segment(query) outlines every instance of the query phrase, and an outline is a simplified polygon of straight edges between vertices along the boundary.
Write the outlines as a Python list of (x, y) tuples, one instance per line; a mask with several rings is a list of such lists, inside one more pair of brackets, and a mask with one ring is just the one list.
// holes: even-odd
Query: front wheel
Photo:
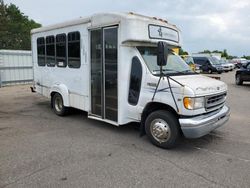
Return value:
[(178, 120), (172, 113), (164, 110), (157, 110), (159, 111), (152, 112), (147, 118), (145, 124), (145, 130), (147, 135), (152, 143), (157, 146), (162, 148), (169, 149), (175, 147), (178, 143), (180, 139), (180, 129), (179, 125)]
[(58, 93), (54, 94), (54, 95), (52, 99), (54, 112), (58, 115), (61, 116), (63, 116), (67, 115), (68, 112), (68, 108), (63, 105), (63, 100), (62, 96)]

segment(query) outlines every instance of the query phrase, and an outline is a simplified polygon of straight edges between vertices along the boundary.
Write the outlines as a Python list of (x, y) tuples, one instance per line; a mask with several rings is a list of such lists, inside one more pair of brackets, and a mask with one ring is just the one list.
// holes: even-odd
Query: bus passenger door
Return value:
[(117, 75), (118, 52), (117, 47), (118, 45), (117, 26), (113, 27), (107, 27), (90, 31), (91, 33), (91, 41), (90, 39), (91, 45), (91, 114), (103, 119), (109, 120), (117, 122), (118, 108), (118, 99), (117, 94), (118, 96), (117, 80), (118, 76)]

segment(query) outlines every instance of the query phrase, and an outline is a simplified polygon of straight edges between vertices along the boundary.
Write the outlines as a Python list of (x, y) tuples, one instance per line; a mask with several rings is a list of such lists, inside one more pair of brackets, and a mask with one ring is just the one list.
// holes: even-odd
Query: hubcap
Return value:
[(164, 142), (165, 142), (170, 138), (171, 132), (171, 131), (168, 124), (163, 120), (161, 119), (156, 119), (151, 122), (151, 124), (150, 128), (153, 138), (154, 136), (154, 139), (161, 143)]
[(55, 107), (56, 111), (61, 112), (63, 107), (62, 101), (61, 98), (57, 97), (56, 96), (55, 103)]

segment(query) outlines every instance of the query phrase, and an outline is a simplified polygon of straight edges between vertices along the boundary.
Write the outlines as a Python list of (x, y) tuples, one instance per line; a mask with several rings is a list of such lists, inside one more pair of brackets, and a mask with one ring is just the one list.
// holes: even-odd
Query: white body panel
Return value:
[[(47, 97), (50, 97), (51, 92), (55, 91), (60, 93), (63, 97), (65, 107), (66, 106), (70, 106), (84, 110), (87, 110), (89, 107), (88, 97), (89, 93), (89, 66), (87, 56), (89, 48), (88, 41), (88, 29), (87, 31), (88, 24), (83, 25), (71, 26), (66, 28), (62, 28), (41, 33), (33, 34), (32, 41), (33, 51), (34, 73), (34, 82), (38, 83), (36, 87), (38, 92)], [(81, 35), (81, 65), (79, 69), (71, 69), (68, 67), (63, 68), (59, 67), (46, 67), (48, 66), (42, 67), (38, 66), (37, 61), (37, 53), (36, 43), (36, 39), (43, 36), (55, 35), (61, 33), (69, 33), (75, 31), (79, 31)]]

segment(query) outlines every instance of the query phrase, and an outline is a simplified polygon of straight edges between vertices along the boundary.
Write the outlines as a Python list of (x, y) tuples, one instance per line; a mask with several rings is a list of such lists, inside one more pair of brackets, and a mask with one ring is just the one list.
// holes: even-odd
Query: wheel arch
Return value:
[(174, 114), (176, 117), (177, 119), (179, 116), (177, 112), (176, 112), (174, 108), (169, 105), (163, 103), (157, 102), (150, 102), (144, 107), (141, 117), (141, 123), (140, 128), (141, 136), (144, 135), (145, 135), (145, 122), (148, 115), (153, 112), (157, 110), (165, 110), (170, 112)]
[(68, 106), (70, 105), (69, 102), (69, 93), (68, 88), (63, 84), (59, 84), (61, 85), (54, 85), (53, 88), (52, 86), (50, 91), (51, 101), (51, 107), (52, 105), (53, 96), (57, 93), (58, 93), (62, 96), (63, 100), (64, 106)]

